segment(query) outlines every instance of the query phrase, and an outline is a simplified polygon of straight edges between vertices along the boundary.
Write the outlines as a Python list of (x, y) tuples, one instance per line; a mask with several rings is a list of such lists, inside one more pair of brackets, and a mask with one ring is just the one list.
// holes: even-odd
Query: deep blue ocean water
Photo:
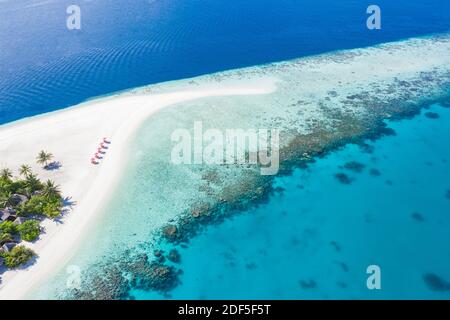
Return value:
[[(450, 30), (450, 2), (445, 0), (380, 0), (375, 3), (382, 8), (382, 31), (369, 31), (366, 27), (366, 8), (372, 1), (350, 0), (339, 1), (331, 0), (153, 0), (94, 0), (9, 0), (0, 2), (0, 124), (76, 104), (89, 98), (151, 83), (183, 78), (223, 70), (283, 60), (340, 49), (360, 47), (415, 36)], [(72, 3), (81, 7), (81, 30), (67, 30), (66, 25), (66, 9)]]

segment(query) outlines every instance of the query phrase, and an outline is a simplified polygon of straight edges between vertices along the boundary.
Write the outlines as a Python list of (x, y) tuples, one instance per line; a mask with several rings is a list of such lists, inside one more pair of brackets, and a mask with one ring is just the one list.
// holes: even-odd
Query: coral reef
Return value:
[(340, 183), (344, 184), (348, 184), (347, 185), (352, 183), (354, 179), (348, 176), (347, 174), (343, 173), (337, 173), (336, 175), (335, 173), (335, 177)]

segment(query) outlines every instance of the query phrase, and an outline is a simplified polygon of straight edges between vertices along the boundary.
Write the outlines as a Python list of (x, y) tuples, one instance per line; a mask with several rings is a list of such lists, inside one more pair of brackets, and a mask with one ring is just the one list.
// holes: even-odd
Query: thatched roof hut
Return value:
[(8, 211), (2, 210), (0, 210), (0, 222), (8, 221), (8, 220), (11, 215)]
[(27, 201), (29, 201), (28, 200), (27, 196), (20, 194), (13, 194), (10, 199), (11, 203), (13, 203), (15, 207), (16, 206), (17, 206)]
[(2, 248), (4, 251), (5, 252), (10, 252), (17, 244), (13, 242), (7, 242), (9, 243), (5, 243), (2, 247)]
[(27, 219), (23, 217), (19, 217), (15, 218), (14, 222), (13, 220), (14, 225), (18, 225), (16, 226), (23, 224)]
[(0, 222), (7, 221), (14, 221), (16, 218), (16, 211), (13, 209), (8, 207), (4, 209), (0, 209)]

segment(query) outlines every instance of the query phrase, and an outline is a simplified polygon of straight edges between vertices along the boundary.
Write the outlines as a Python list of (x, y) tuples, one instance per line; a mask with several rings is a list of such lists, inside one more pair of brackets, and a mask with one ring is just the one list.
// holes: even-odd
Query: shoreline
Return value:
[(72, 105), (66, 105), (62, 107), (42, 113), (26, 115), (21, 118), (12, 120), (5, 122), (0, 122), (0, 127), (10, 125), (15, 123), (42, 116), (71, 109), (83, 105), (94, 102), (99, 100), (108, 99), (127, 94), (134, 91), (141, 91), (151, 87), (156, 87), (162, 85), (169, 85), (173, 83), (187, 82), (189, 80), (224, 74), (234, 70), (247, 70), (255, 68), (263, 68), (308, 59), (315, 59), (334, 55), (338, 55), (346, 52), (364, 49), (382, 49), (384, 46), (392, 44), (418, 40), (424, 40), (437, 39), (450, 35), (450, 30), (445, 31), (439, 31), (421, 35), (414, 35), (391, 40), (386, 42), (381, 42), (371, 45), (359, 46), (342, 48), (310, 54), (297, 56), (285, 59), (281, 59), (254, 64), (250, 64), (229, 69), (230, 68), (215, 70), (209, 73), (203, 73), (177, 78), (153, 82), (135, 87), (123, 89), (89, 97), (84, 100)]
[[(0, 299), (20, 299), (66, 263), (79, 246), (89, 224), (98, 214), (113, 194), (123, 173), (126, 160), (126, 149), (133, 135), (146, 119), (163, 108), (182, 102), (216, 96), (250, 95), (269, 94), (275, 90), (276, 78), (256, 78), (252, 80), (237, 81), (221, 84), (202, 85), (193, 89), (188, 88), (169, 93), (153, 94), (132, 94), (128, 92), (90, 101), (73, 107), (17, 121), (0, 126), (0, 150), (5, 156), (0, 161), (0, 166), (12, 168), (16, 175), (18, 166), (24, 163), (31, 165), (40, 178), (51, 178), (61, 187), (64, 197), (68, 197), (77, 204), (61, 219), (63, 223), (47, 220), (42, 223), (45, 231), (35, 243), (23, 243), (28, 247), (32, 248), (38, 255), (36, 262), (24, 269), (6, 271), (2, 274), (0, 288)], [(38, 167), (34, 162), (35, 154), (43, 149), (55, 154), (55, 160), (62, 162), (62, 168), (55, 171), (46, 171)], [(106, 135), (112, 143), (105, 156), (97, 167), (90, 164), (89, 159), (100, 139)], [(87, 189), (85, 181), (92, 181)]]

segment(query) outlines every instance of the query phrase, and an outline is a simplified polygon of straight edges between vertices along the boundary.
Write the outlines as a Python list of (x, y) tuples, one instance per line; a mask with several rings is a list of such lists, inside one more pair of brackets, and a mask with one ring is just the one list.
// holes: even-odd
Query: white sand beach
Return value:
[[(20, 299), (50, 275), (54, 274), (71, 256), (82, 239), (83, 233), (107, 200), (112, 197), (123, 170), (123, 165), (126, 161), (127, 145), (134, 133), (148, 117), (165, 107), (181, 102), (205, 97), (235, 95), (267, 94), (276, 89), (275, 80), (270, 78), (261, 78), (253, 80), (237, 81), (186, 88), (172, 93), (154, 94), (133, 94), (126, 93), (90, 101), (68, 109), (34, 117), (9, 124), (0, 126), (0, 168), (8, 167), (18, 176), (18, 166), (28, 163), (41, 179), (52, 179), (60, 186), (64, 197), (70, 198), (75, 204), (59, 222), (47, 220), (43, 223), (45, 231), (36, 243), (24, 243), (37, 253), (38, 257), (34, 264), (20, 270), (6, 272), (1, 276), (0, 299)], [(50, 151), (62, 166), (59, 170), (47, 171), (37, 165), (35, 159), (40, 150)], [(112, 141), (105, 155), (98, 165), (91, 164), (90, 160), (104, 137)]]

